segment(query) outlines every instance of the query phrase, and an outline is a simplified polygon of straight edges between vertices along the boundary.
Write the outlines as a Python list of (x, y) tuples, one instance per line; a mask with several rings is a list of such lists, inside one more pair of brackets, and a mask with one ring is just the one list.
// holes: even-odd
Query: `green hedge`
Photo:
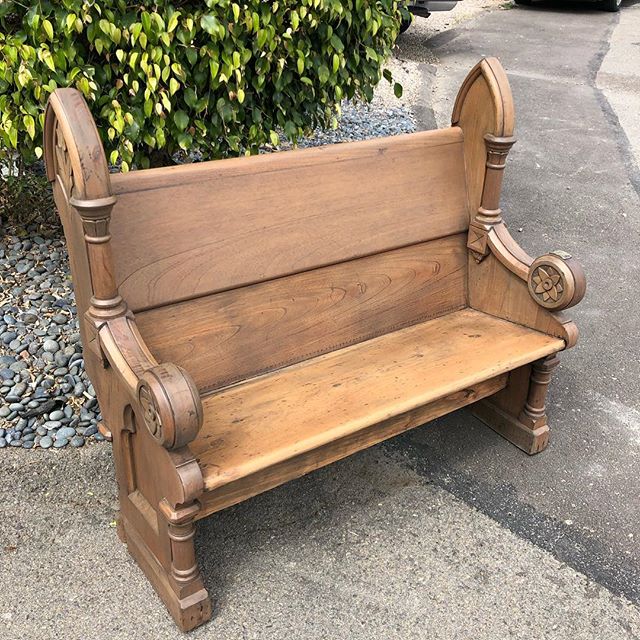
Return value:
[(1, 1), (0, 7), (0, 153), (9, 154), (15, 149), (27, 163), (40, 157), (44, 106), (50, 93), (57, 87), (74, 86), (89, 100), (111, 162), (121, 162), (123, 171), (134, 165), (143, 167), (165, 163), (175, 151), (198, 152), (207, 158), (256, 152), (265, 142), (278, 143), (278, 130), (294, 141), (315, 126), (329, 127), (343, 98), (371, 99), (397, 35), (401, 18), (407, 14), (403, 3), (396, 0), (237, 0), (126, 2), (122, 0)]

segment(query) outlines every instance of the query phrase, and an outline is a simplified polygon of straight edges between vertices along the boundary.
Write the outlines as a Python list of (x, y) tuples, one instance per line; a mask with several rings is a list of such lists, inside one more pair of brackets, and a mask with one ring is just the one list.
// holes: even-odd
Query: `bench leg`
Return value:
[(532, 455), (545, 449), (548, 443), (549, 429), (545, 407), (546, 396), (552, 373), (559, 363), (559, 358), (554, 354), (529, 365), (511, 372), (507, 387), (493, 396), (472, 406), (472, 413), (491, 428), (528, 454)]
[(199, 510), (199, 505), (174, 510), (166, 503), (161, 503), (160, 512), (160, 527), (159, 538), (160, 548), (165, 547), (168, 552), (165, 558), (161, 552), (158, 556), (122, 513), (118, 526), (124, 536), (129, 551), (144, 572), (178, 626), (184, 632), (194, 629), (211, 618), (211, 602), (203, 583), (195, 557), (193, 538), (196, 530), (193, 521), (193, 511)]
[(186, 504), (172, 504), (162, 496), (172, 495), (170, 483), (177, 482), (176, 468), (180, 463), (153, 441), (145, 430), (136, 430), (134, 420), (125, 418), (124, 428), (112, 429), (114, 437), (113, 448), (119, 487), (120, 512), (117, 523), (117, 532), (182, 631), (189, 631), (209, 620), (212, 613), (211, 602), (197, 564), (194, 545), (195, 518), (201, 508), (196, 499)]

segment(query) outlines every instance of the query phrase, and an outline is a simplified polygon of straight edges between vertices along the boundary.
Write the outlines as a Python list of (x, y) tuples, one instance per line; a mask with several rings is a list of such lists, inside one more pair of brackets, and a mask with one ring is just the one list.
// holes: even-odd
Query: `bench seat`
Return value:
[[(467, 308), (272, 372), (225, 388), (203, 398), (204, 424), (191, 447), (203, 472), (205, 488), (203, 515), (235, 503), (233, 483), (250, 482), (257, 493), (363, 448), (362, 441), (373, 444), (426, 421), (424, 413), (415, 410), (425, 408), (429, 419), (492, 394), (505, 386), (507, 372), (563, 349), (565, 344), (561, 339)], [(310, 453), (308, 465), (292, 474), (282, 467), (288, 461)], [(392, 421), (388, 429), (380, 429), (380, 423)], [(377, 429), (367, 434), (367, 428), (376, 425)], [(237, 495), (246, 497), (245, 486)], [(432, 405), (444, 400), (440, 409)]]

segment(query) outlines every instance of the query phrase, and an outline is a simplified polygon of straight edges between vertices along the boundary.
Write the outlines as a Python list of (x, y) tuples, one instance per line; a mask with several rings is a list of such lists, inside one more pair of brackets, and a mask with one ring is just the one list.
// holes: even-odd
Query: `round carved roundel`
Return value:
[[(533, 262), (530, 268), (528, 278), (528, 287), (531, 295), (538, 304), (550, 310), (561, 310), (576, 303), (576, 278), (569, 263), (570, 256), (556, 252), (540, 257)], [(580, 293), (578, 300), (582, 297)]]
[(531, 276), (534, 294), (541, 298), (542, 302), (558, 302), (564, 290), (561, 274), (551, 265), (538, 266), (533, 272)]
[(153, 437), (160, 441), (162, 440), (162, 423), (150, 389), (146, 385), (141, 385), (139, 392), (139, 400), (144, 413), (144, 420), (147, 428)]

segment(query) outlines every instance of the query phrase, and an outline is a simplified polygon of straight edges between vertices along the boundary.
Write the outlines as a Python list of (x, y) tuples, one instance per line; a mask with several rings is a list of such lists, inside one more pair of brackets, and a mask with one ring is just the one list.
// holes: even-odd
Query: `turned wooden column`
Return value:
[(516, 141), (516, 137), (499, 137), (487, 133), (484, 137), (487, 152), (486, 165), (481, 202), (474, 218), (470, 224), (468, 241), (467, 245), (478, 262), (488, 255), (490, 250), (487, 241), (487, 235), (492, 227), (502, 222), (500, 203), (500, 197), (505, 166), (508, 154), (511, 148)]
[(83, 227), (91, 276), (93, 294), (90, 301), (90, 308), (88, 312), (93, 318), (99, 321), (119, 317), (127, 312), (127, 307), (119, 294), (115, 279), (111, 249), (109, 228), (111, 213), (116, 201), (115, 195), (93, 200), (70, 199), (70, 203), (76, 210), (81, 218)]
[(546, 408), (545, 407), (548, 388), (553, 372), (560, 362), (558, 356), (554, 354), (533, 363), (529, 389), (527, 399), (524, 407), (518, 419), (525, 425), (532, 429), (538, 428), (547, 424)]
[(201, 508), (197, 502), (173, 509), (167, 501), (163, 500), (160, 504), (160, 511), (166, 519), (168, 524), (168, 534), (170, 542), (171, 569), (170, 574), (180, 590), (188, 588), (192, 584), (197, 582), (200, 589), (200, 575), (196, 560), (193, 539), (195, 533), (194, 518)]
[(476, 221), (488, 224), (496, 224), (502, 221), (501, 212), (499, 205), (504, 171), (508, 154), (511, 148), (516, 141), (516, 137), (498, 137), (488, 133), (484, 138), (487, 151), (486, 169), (481, 203), (476, 216)]

